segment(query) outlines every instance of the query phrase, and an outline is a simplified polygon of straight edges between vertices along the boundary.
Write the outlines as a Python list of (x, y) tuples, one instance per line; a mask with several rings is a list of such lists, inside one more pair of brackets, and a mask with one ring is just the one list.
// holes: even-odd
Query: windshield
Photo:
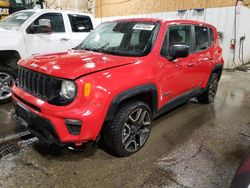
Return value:
[(155, 37), (156, 37), (157, 23), (149, 22), (108, 22), (100, 25), (91, 33), (88, 36), (78, 48), (79, 49), (92, 51), (112, 54), (122, 56), (143, 56), (148, 54), (151, 50)]
[(0, 21), (0, 28), (3, 28), (7, 30), (19, 30), (21, 25), (30, 17), (36, 12), (28, 11), (30, 12), (18, 12), (11, 15)]

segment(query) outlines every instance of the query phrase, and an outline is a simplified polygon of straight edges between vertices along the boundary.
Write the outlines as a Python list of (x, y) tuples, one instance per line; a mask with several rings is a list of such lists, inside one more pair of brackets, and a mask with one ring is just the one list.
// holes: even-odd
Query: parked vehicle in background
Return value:
[(67, 11), (38, 9), (39, 10), (26, 10), (17, 12), (0, 21), (0, 104), (11, 100), (11, 93), (10, 89), (16, 77), (17, 69), (17, 61), (22, 58), (26, 58), (30, 56), (53, 52), (60, 52), (75, 47), (80, 44), (93, 28), (93, 17), (88, 14)]
[(94, 31), (75, 49), (64, 52), (32, 57), (19, 61), (19, 71), (17, 83), (13, 87), (13, 99), (16, 111), (16, 119), (21, 123), (29, 127), (33, 134), (47, 143), (55, 143), (61, 145), (71, 143), (78, 145), (88, 141), (95, 141), (101, 134), (101, 140), (109, 153), (118, 156), (128, 156), (140, 150), (145, 144), (149, 136), (153, 119), (167, 111), (186, 102), (191, 98), (196, 97), (201, 103), (213, 103), (222, 71), (223, 65), (222, 50), (219, 44), (216, 29), (212, 26), (204, 23), (193, 21), (164, 21), (156, 19), (129, 19), (103, 23)]
[(43, 4), (47, 2), (43, 0), (0, 0), (0, 20), (8, 16), (13, 13), (21, 10), (37, 8), (43, 8), (44, 6)]

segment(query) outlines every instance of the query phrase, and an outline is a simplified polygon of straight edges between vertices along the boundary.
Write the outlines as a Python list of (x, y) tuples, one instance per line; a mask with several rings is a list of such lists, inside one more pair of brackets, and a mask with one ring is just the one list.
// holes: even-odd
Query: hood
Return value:
[(137, 62), (138, 58), (136, 57), (126, 57), (109, 55), (101, 53), (94, 52), (88, 51), (82, 51), (70, 50), (66, 52), (50, 54), (38, 56), (34, 56), (28, 59), (20, 60), (18, 64), (26, 68), (39, 72), (57, 77), (69, 79), (75, 79), (78, 77), (95, 72), (112, 68), (126, 65), (131, 64)]
[(6, 30), (2, 28), (0, 28), (0, 50), (9, 50), (9, 49), (13, 50), (17, 48), (18, 47), (18, 43), (21, 41), (22, 37), (21, 33), (19, 31), (11, 30)]
[(19, 31), (15, 30), (7, 30), (3, 28), (0, 27), (0, 39), (11, 38), (16, 38), (20, 37), (21, 33)]
[[(20, 32), (13, 30), (7, 30), (0, 28), (0, 50), (16, 50), (19, 46), (20, 48), (20, 42), (21, 44), (22, 45), (23, 45), (22, 42), (22, 34), (21, 36)], [(20, 52), (19, 49), (18, 51)]]

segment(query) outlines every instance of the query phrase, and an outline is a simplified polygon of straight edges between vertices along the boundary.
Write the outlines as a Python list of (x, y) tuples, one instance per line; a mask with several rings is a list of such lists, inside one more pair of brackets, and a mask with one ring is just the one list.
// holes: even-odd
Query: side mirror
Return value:
[(169, 54), (171, 56), (171, 60), (173, 60), (177, 58), (183, 58), (188, 57), (189, 53), (189, 46), (185, 45), (184, 45), (176, 44), (178, 45), (174, 45), (170, 47)]

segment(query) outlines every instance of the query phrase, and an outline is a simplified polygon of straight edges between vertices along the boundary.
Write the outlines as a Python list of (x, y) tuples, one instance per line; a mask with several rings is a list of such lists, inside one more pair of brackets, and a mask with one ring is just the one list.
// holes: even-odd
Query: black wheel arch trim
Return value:
[(207, 84), (205, 89), (207, 89), (209, 86), (210, 80), (211, 82), (212, 77), (215, 72), (220, 71), (219, 78), (220, 79), (223, 69), (223, 63), (218, 64), (214, 65), (214, 66), (211, 71)]
[(108, 111), (106, 115), (105, 121), (107, 121), (112, 120), (120, 104), (124, 101), (131, 98), (138, 96), (138, 95), (150, 92), (152, 95), (152, 97), (151, 104), (153, 116), (158, 110), (158, 95), (157, 88), (155, 84), (145, 84), (147, 85), (142, 85), (134, 87), (120, 93), (114, 97), (109, 107)]
[(0, 62), (0, 66), (5, 67), (11, 68), (12, 70), (17, 71), (18, 67), (17, 63), (21, 58), (21, 57), (20, 53), (16, 50), (0, 50), (0, 58), (1, 56)]

